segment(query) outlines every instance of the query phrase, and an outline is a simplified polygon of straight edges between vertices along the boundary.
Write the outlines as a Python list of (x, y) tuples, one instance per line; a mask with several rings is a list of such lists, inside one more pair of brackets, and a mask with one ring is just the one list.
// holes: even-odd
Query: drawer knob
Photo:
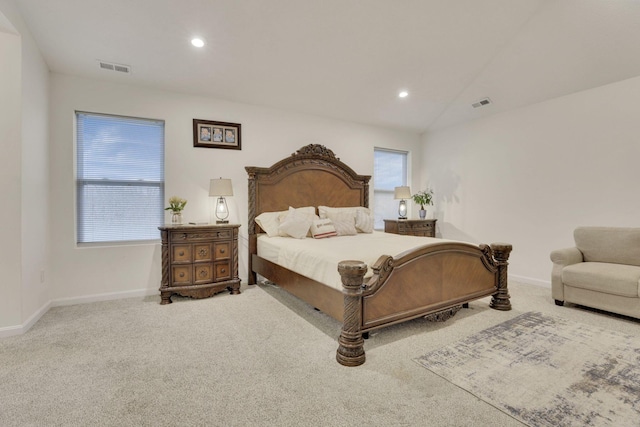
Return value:
[(200, 255), (203, 256), (207, 255), (208, 251), (204, 248), (200, 250)]
[(226, 273), (226, 269), (224, 268), (222, 268), (221, 271), (221, 273)]
[(180, 251), (182, 252), (179, 252), (179, 256), (184, 256), (184, 251)]
[(180, 273), (179, 276), (180, 278), (181, 276), (181, 278), (185, 276), (185, 274), (184, 273)]
[(182, 238), (183, 239), (187, 239), (187, 233), (183, 233)]
[(220, 249), (220, 253), (223, 254), (225, 253), (225, 249)]
[(199, 274), (201, 278), (202, 277), (206, 277), (208, 274), (206, 270), (200, 270)]

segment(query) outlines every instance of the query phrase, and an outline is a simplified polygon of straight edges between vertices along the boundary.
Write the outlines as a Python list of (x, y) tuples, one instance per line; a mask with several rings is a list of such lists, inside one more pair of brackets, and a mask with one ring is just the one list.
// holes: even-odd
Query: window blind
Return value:
[(77, 239), (79, 243), (154, 240), (159, 238), (158, 226), (164, 223), (164, 121), (80, 112), (76, 112), (77, 140)]
[(403, 151), (399, 151), (375, 148), (374, 151), (374, 204), (373, 208), (375, 217), (374, 228), (380, 230), (384, 229), (384, 219), (392, 219), (398, 217), (398, 201), (394, 199), (394, 187), (407, 185), (408, 170), (407, 165), (408, 153)]

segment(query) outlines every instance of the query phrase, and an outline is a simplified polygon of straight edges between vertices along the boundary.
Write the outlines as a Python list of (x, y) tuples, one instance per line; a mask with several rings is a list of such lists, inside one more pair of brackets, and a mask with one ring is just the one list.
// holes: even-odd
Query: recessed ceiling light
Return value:
[(191, 44), (196, 47), (202, 47), (204, 46), (204, 42), (202, 39), (198, 38), (194, 38), (191, 40)]
[(408, 92), (406, 91), (402, 91), (397, 95), (401, 98), (404, 98), (408, 96)]

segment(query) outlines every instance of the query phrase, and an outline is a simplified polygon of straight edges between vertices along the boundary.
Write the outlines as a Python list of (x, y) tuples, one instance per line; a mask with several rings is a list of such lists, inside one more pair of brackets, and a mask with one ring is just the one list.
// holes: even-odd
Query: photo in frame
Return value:
[(197, 119), (193, 119), (193, 129), (194, 147), (219, 148), (241, 150), (241, 124), (235, 123), (211, 121)]

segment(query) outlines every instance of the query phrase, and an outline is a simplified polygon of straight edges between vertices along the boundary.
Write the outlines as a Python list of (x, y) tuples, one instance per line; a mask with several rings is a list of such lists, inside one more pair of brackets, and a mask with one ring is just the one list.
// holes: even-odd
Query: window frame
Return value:
[[(154, 187), (159, 189), (158, 202), (158, 213), (161, 220), (156, 226), (164, 225), (165, 165), (166, 127), (165, 120), (85, 111), (78, 110), (74, 112), (74, 188), (75, 214), (74, 229), (76, 247), (96, 247), (154, 244), (160, 242), (160, 231), (156, 237), (150, 238), (112, 240), (80, 241), (81, 231), (83, 224), (83, 210), (86, 206), (83, 202), (84, 198), (82, 189), (87, 185), (94, 186), (117, 187)], [(160, 181), (139, 180), (80, 178), (80, 155), (84, 147), (80, 148), (80, 115), (137, 121), (146, 121), (150, 123), (156, 122), (161, 125), (162, 131), (159, 152), (161, 158), (160, 173), (161, 177)]]
[[(383, 152), (399, 154), (404, 156), (404, 176), (401, 177), (402, 181), (399, 185), (405, 186), (409, 186), (410, 172), (410, 151), (404, 150), (394, 149), (379, 147), (374, 147), (374, 168), (373, 187), (374, 207), (376, 204), (376, 195), (380, 194), (387, 196), (391, 195), (393, 199), (394, 192), (394, 188), (389, 189), (383, 188), (379, 188), (377, 185), (379, 180), (376, 177), (376, 168), (375, 168), (377, 153), (379, 152)], [(384, 219), (390, 219), (397, 218), (397, 214), (392, 217), (394, 218), (386, 218), (383, 212), (381, 221), (375, 221), (374, 229), (379, 230), (384, 230)], [(374, 212), (374, 216), (378, 217), (378, 213)], [(396, 214), (397, 212), (397, 205), (396, 207)]]

